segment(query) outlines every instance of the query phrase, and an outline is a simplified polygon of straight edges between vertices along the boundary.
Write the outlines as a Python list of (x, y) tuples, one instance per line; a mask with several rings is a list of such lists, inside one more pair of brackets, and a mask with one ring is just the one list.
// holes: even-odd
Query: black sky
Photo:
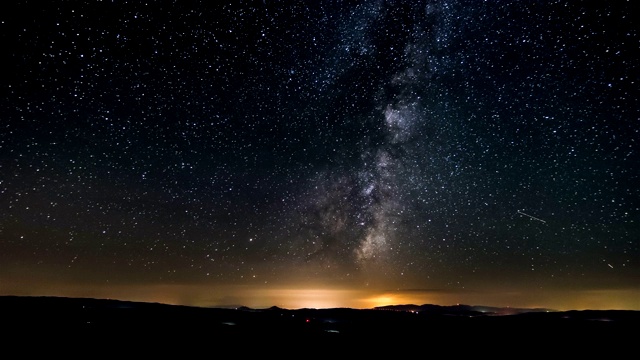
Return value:
[[(637, 13), (630, 2), (537, 1), (264, 1), (221, 2), (193, 1), (14, 1), (0, 5), (2, 52), (0, 115), (0, 292), (4, 294), (80, 295), (212, 305), (234, 302), (258, 306), (364, 306), (363, 300), (462, 303), (514, 306), (640, 308), (639, 267), (638, 39)], [(351, 298), (331, 291), (361, 292)]]

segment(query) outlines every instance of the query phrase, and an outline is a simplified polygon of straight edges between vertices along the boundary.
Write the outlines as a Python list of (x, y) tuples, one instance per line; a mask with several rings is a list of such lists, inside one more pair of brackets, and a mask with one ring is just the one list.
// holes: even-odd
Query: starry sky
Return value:
[(0, 122), (0, 294), (90, 297), (203, 306), (362, 308), (395, 304), (458, 304), (565, 309), (640, 309), (640, 199), (638, 15), (631, 1), (367, 0), (274, 1), (19, 1), (0, 4), (1, 71)]

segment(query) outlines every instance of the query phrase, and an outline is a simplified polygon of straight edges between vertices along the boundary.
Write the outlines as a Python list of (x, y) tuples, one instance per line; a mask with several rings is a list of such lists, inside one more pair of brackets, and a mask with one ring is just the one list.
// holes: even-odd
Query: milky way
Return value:
[[(419, 168), (420, 147), (432, 140), (422, 138), (421, 130), (430, 119), (422, 105), (420, 88), (434, 70), (426, 55), (433, 40), (424, 27), (430, 18), (437, 16), (432, 5), (427, 9), (408, 7), (392, 8), (380, 2), (356, 7), (350, 14), (344, 25), (339, 28), (339, 43), (329, 51), (330, 57), (317, 73), (328, 73), (335, 68), (340, 70), (338, 75), (333, 75), (321, 85), (323, 91), (337, 91), (340, 96), (357, 96), (357, 106), (350, 102), (348, 112), (336, 114), (343, 123), (352, 122), (362, 124), (359, 132), (351, 136), (350, 161), (342, 162), (340, 150), (335, 162), (324, 169), (311, 181), (312, 190), (303, 201), (306, 205), (299, 222), (306, 231), (300, 232), (303, 248), (308, 247), (309, 260), (319, 258), (324, 262), (336, 259), (355, 263), (355, 268), (366, 268), (367, 264), (382, 261), (386, 268), (396, 246), (401, 246), (395, 239), (415, 208), (410, 197), (411, 187), (426, 180)], [(343, 81), (355, 82), (345, 90)]]

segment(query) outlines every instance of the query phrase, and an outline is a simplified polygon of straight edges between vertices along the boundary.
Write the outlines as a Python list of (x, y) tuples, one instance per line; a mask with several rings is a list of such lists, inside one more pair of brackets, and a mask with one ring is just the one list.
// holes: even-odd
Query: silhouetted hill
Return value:
[(28, 334), (28, 339), (72, 339), (95, 344), (105, 341), (115, 345), (126, 342), (138, 344), (146, 338), (180, 343), (184, 341), (199, 345), (233, 346), (228, 340), (250, 343), (259, 339), (276, 339), (285, 343), (295, 340), (319, 342), (325, 346), (338, 343), (355, 347), (361, 339), (385, 348), (400, 344), (420, 347), (429, 346), (494, 346), (502, 344), (534, 346), (538, 349), (553, 345), (575, 352), (577, 346), (606, 347), (610, 352), (634, 345), (640, 318), (640, 311), (607, 310), (559, 311), (529, 311), (525, 309), (509, 312), (494, 308), (471, 306), (405, 305), (363, 309), (336, 308), (332, 309), (302, 309), (292, 310), (273, 307), (267, 309), (235, 308), (206, 308), (113, 300), (73, 298), (0, 296), (0, 314), (4, 334)]
[(489, 315), (509, 315), (530, 312), (554, 312), (558, 310), (539, 308), (514, 308), (508, 307), (504, 308), (485, 306), (460, 305), (445, 306), (429, 304), (418, 305), (408, 304), (406, 305), (393, 305), (377, 307), (375, 308), (381, 310), (404, 311), (446, 315), (466, 315), (470, 316)]

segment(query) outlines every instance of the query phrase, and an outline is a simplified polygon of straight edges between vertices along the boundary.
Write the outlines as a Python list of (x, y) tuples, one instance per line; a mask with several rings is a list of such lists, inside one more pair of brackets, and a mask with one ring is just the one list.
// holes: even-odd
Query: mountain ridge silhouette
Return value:
[(105, 299), (34, 296), (0, 296), (0, 310), (1, 326), (6, 330), (5, 343), (11, 343), (12, 335), (21, 340), (20, 334), (27, 334), (29, 339), (68, 341), (69, 338), (86, 344), (120, 346), (123, 342), (133, 346), (140, 346), (143, 337), (170, 344), (188, 343), (203, 346), (213, 341), (223, 347), (232, 345), (230, 341), (256, 341), (267, 339), (282, 341), (320, 342), (327, 346), (340, 343), (354, 348), (360, 339), (380, 339), (379, 347), (415, 342), (422, 345), (425, 341), (438, 347), (453, 342), (478, 347), (498, 342), (530, 347), (533, 343), (548, 348), (552, 346), (575, 350), (581, 347), (598, 345), (610, 351), (636, 346), (633, 329), (640, 325), (640, 310), (581, 310), (555, 311), (547, 309), (519, 309), (466, 305), (443, 306), (430, 304), (416, 305), (392, 305), (366, 309), (339, 308), (317, 309), (285, 309), (275, 306), (263, 309), (256, 309), (244, 306), (233, 308), (201, 307)]

